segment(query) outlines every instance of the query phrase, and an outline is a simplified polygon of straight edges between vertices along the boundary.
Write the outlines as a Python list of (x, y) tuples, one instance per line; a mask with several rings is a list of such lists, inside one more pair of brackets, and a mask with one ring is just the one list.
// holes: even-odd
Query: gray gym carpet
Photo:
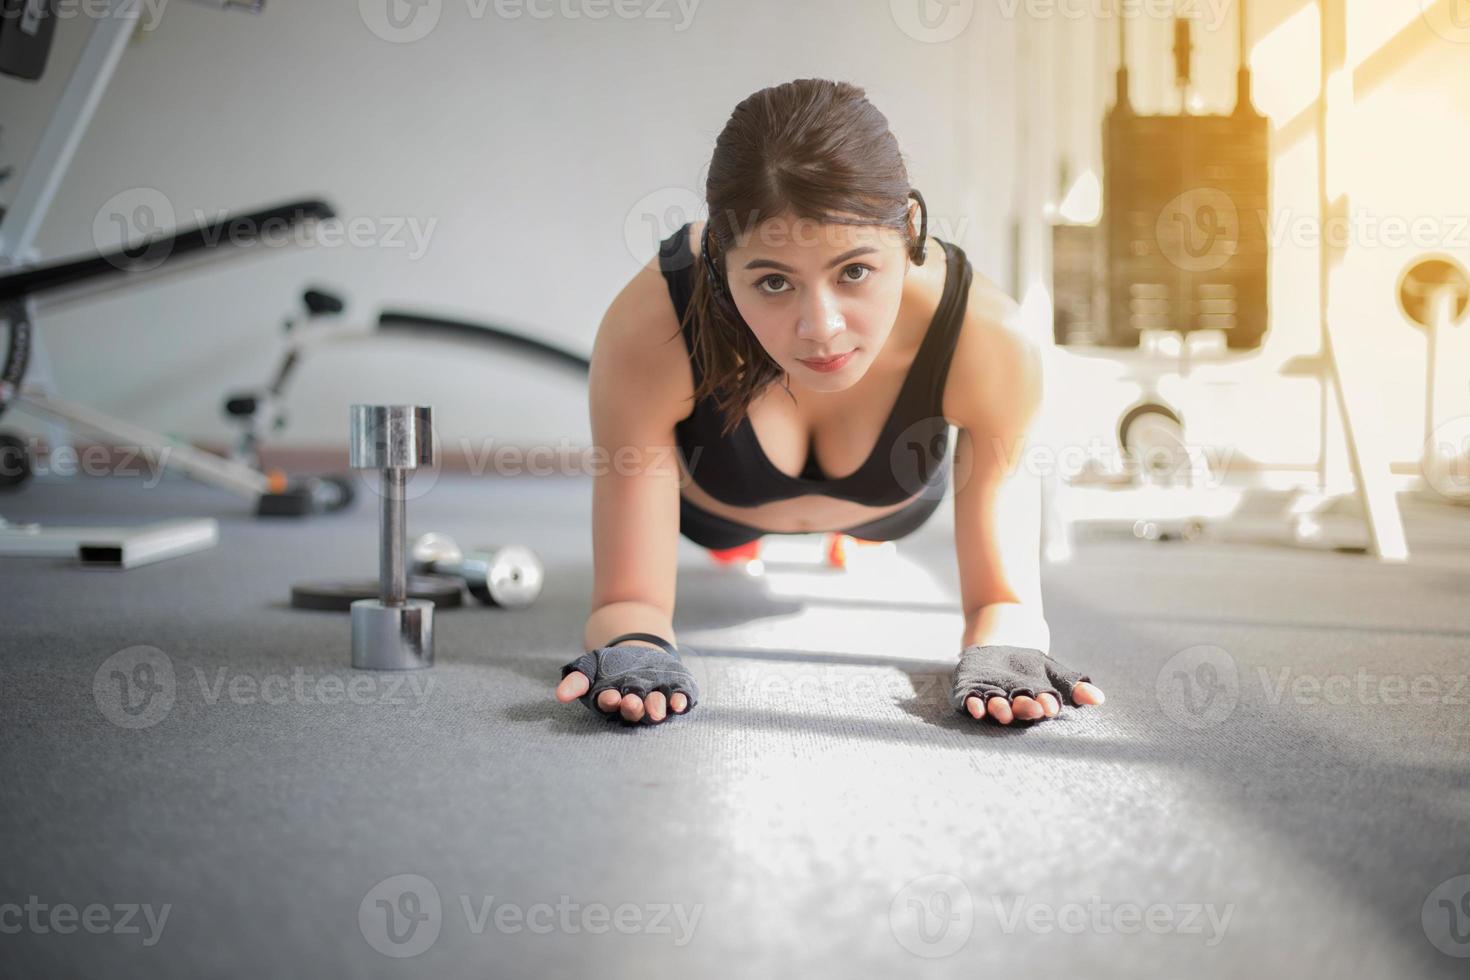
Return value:
[[(345, 616), (294, 611), (285, 603), (293, 580), (371, 573), (376, 556), (373, 497), (346, 514), (301, 522), (252, 520), (243, 501), (181, 480), (39, 482), (0, 501), (7, 519), (83, 523), (213, 515), (223, 535), (215, 550), (128, 572), (84, 571), (59, 560), (0, 560), (0, 794), (0, 975), (10, 977), (1010, 976), (1368, 977), (1465, 976), (1470, 948), (1469, 511), (1407, 501), (1411, 565), (1248, 542), (1146, 543), (1093, 534), (1071, 562), (1044, 571), (1055, 656), (1096, 676), (1109, 702), (1023, 731), (978, 725), (952, 713), (944, 699), (960, 629), (948, 507), (893, 555), (843, 575), (785, 556), (761, 580), (719, 567), (683, 541), (676, 627), (705, 694), (693, 715), (653, 729), (626, 729), (550, 697), (558, 667), (577, 653), (590, 590), (588, 481), (445, 478), (409, 505), (411, 528), (534, 547), (546, 563), (548, 587), (531, 610), (464, 608), (439, 614), (436, 667), (408, 677), (351, 672)], [(149, 685), (150, 699), (123, 702), (118, 677)]]

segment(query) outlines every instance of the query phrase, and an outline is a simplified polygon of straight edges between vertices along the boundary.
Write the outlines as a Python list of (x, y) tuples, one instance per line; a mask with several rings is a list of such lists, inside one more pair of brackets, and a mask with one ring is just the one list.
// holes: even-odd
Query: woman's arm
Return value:
[[(674, 427), (688, 411), (687, 395), (692, 389), (692, 374), (677, 338), (678, 327), (663, 278), (654, 260), (618, 295), (601, 323), (593, 347), (589, 384), (589, 412), (594, 452), (592, 525), (593, 581), (590, 612), (583, 631), (584, 650), (594, 651), (626, 633), (652, 634), (676, 646), (672, 622), (675, 600), (680, 481)], [(640, 721), (645, 715), (645, 698), (602, 690), (597, 705), (605, 711), (617, 710), (627, 721)], [(556, 689), (559, 701), (583, 697), (598, 680), (579, 670), (566, 675)], [(685, 696), (675, 693), (667, 705), (661, 692), (646, 697), (647, 713), (652, 721), (662, 721), (668, 708), (678, 714), (685, 709)], [(661, 650), (657, 643), (629, 638), (617, 644)]]
[(1020, 334), (971, 309), (951, 365), (953, 404), (961, 430), (957, 441), (954, 471), (955, 542), (965, 623), (961, 646), (996, 644), (1019, 646), (1050, 652), (1050, 638), (1043, 611), (1040, 578), (1040, 483), (1033, 460), (1026, 459), (1028, 428), (1039, 406), (1042, 392), (1040, 355), (1033, 344)]
[(987, 715), (1002, 724), (1056, 716), (1062, 704), (1099, 705), (1105, 697), (1086, 674), (1071, 670), (1050, 657), (1050, 632), (1043, 612), (1040, 578), (1041, 483), (1038, 459), (1029, 457), (1027, 435), (1042, 398), (1042, 361), (1037, 347), (1005, 324), (1007, 318), (971, 309), (952, 363), (946, 410), (953, 410), (961, 427), (955, 461), (955, 537), (965, 623), (951, 703), (978, 719)]

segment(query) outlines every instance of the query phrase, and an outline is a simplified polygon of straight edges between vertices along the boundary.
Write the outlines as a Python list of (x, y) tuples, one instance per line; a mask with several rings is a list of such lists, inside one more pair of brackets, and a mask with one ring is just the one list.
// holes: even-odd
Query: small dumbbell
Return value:
[(415, 669), (433, 665), (432, 602), (407, 596), (406, 541), (406, 491), (409, 474), (420, 466), (433, 466), (432, 413), (429, 407), (353, 405), (351, 409), (350, 464), (355, 469), (379, 469), (381, 474), (379, 598), (358, 600), (351, 604), (352, 667), (363, 669)]
[(418, 537), (412, 549), (412, 570), (415, 575), (435, 574), (452, 576), (463, 580), (471, 593), (480, 603), (505, 608), (528, 607), (539, 595), (544, 579), (543, 567), (535, 554), (527, 548), (515, 545), (464, 552), (449, 535), (431, 532)]

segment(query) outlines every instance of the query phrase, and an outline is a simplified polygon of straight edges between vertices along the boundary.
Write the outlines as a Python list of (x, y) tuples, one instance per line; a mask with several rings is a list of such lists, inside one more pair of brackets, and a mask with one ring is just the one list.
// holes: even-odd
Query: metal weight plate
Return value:
[[(292, 608), (323, 611), (348, 612), (355, 600), (380, 598), (379, 583), (376, 579), (307, 582), (293, 585), (291, 593)], [(463, 583), (457, 579), (445, 576), (421, 575), (408, 577), (408, 598), (430, 600), (440, 609), (457, 607), (463, 605)]]

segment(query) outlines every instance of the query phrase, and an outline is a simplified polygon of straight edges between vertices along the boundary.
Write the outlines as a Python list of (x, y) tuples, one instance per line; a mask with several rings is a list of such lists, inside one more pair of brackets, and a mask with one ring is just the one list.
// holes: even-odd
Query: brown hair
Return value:
[[(716, 248), (710, 253), (724, 282), (723, 252), (762, 221), (782, 215), (824, 223), (881, 226), (901, 231), (912, 256), (917, 240), (910, 221), (910, 183), (901, 153), (885, 116), (868, 101), (863, 89), (848, 83), (814, 79), (799, 79), (756, 92), (739, 103), (717, 139), (705, 186), (709, 215), (704, 248), (712, 237)], [(786, 375), (756, 339), (734, 305), (726, 286), (717, 294), (702, 258), (696, 265), (693, 294), (680, 328), (689, 323), (693, 340), (692, 355), (703, 379), (694, 394), (695, 402), (712, 395), (724, 417), (725, 436), (735, 428), (756, 396)]]

